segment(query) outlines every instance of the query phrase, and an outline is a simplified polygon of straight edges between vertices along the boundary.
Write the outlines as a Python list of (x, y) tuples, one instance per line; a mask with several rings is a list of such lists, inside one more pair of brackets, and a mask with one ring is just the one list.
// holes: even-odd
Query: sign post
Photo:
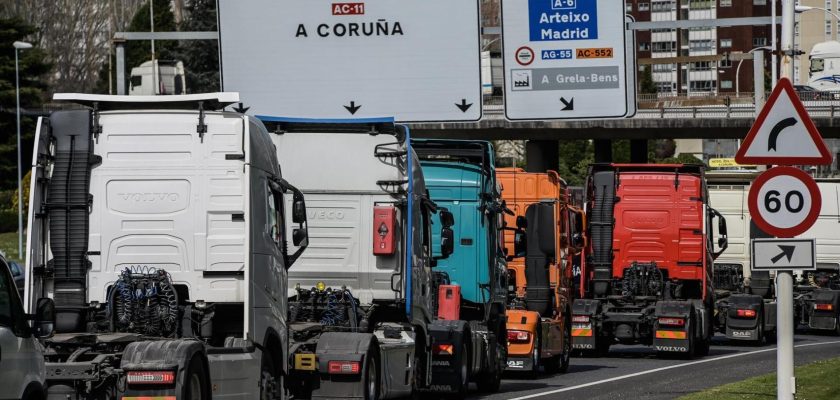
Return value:
[(628, 51), (626, 23), (624, 3), (614, 1), (552, 0), (504, 0), (502, 4), (502, 27), (505, 105), (506, 119), (514, 120), (583, 119), (628, 117), (635, 113), (635, 52), (631, 44)]
[[(736, 154), (735, 161), (740, 164), (793, 165), (823, 165), (831, 163), (832, 157), (820, 135), (795, 92), (789, 78), (792, 70), (793, 0), (783, 0), (783, 74)], [(771, 168), (757, 177), (750, 189), (748, 203), (751, 217), (758, 227), (768, 233), (781, 238), (790, 238), (803, 233), (814, 224), (819, 214), (821, 203), (820, 193), (812, 177), (800, 169), (788, 166)], [(813, 240), (809, 245), (800, 240), (752, 240), (752, 269), (777, 269), (777, 399), (792, 400), (795, 390), (793, 342), (794, 330), (792, 269), (815, 268)]]

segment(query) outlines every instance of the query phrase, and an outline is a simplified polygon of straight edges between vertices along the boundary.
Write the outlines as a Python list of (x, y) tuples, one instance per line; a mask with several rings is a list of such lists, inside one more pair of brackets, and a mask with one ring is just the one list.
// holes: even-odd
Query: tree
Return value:
[[(220, 90), (218, 41), (214, 40), (190, 40), (181, 42), (175, 55), (175, 59), (184, 61), (188, 92), (193, 93), (214, 92)], [(182, 31), (217, 31), (216, 0), (190, 0), (185, 10), (187, 15), (181, 27)]]
[[(0, 19), (0, 132), (4, 133), (0, 138), (0, 190), (14, 190), (17, 186), (17, 153), (16, 120), (15, 66), (15, 50), (12, 43), (19, 40), (29, 40), (36, 32), (36, 28), (18, 19)], [(20, 96), (22, 112), (21, 125), (21, 155), (25, 173), (26, 166), (31, 165), (32, 146), (37, 115), (33, 115), (41, 106), (47, 90), (45, 79), (52, 66), (46, 62), (47, 56), (40, 47), (19, 51), (20, 89)], [(10, 205), (2, 204), (0, 208), (5, 208)]]
[(652, 69), (651, 65), (644, 66), (642, 71), (642, 75), (639, 82), (639, 93), (644, 94), (653, 94), (657, 93), (657, 89), (652, 75)]

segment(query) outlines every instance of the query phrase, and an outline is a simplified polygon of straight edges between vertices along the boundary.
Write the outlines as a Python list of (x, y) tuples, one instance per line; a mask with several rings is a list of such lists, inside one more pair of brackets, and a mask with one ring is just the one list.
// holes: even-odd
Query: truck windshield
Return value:
[(814, 58), (816, 59), (811, 59), (810, 67), (810, 71), (813, 72), (820, 72), (824, 70), (824, 64), (825, 60), (824, 59)]

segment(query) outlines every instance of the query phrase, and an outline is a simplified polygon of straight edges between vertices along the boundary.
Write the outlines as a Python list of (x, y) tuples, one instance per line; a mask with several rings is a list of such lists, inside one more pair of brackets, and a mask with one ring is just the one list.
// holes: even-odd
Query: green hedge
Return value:
[(0, 233), (5, 232), (16, 232), (18, 228), (18, 214), (16, 210), (0, 210)]

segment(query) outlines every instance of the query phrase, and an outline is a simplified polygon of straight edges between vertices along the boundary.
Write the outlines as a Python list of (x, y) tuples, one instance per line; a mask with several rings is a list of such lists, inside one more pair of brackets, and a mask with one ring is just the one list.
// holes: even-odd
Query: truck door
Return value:
[(28, 383), (40, 374), (38, 362), (43, 360), (42, 356), (35, 346), (35, 341), (30, 334), (19, 296), (5, 261), (0, 258), (0, 380), (4, 387), (3, 392), (11, 398), (20, 396)]

